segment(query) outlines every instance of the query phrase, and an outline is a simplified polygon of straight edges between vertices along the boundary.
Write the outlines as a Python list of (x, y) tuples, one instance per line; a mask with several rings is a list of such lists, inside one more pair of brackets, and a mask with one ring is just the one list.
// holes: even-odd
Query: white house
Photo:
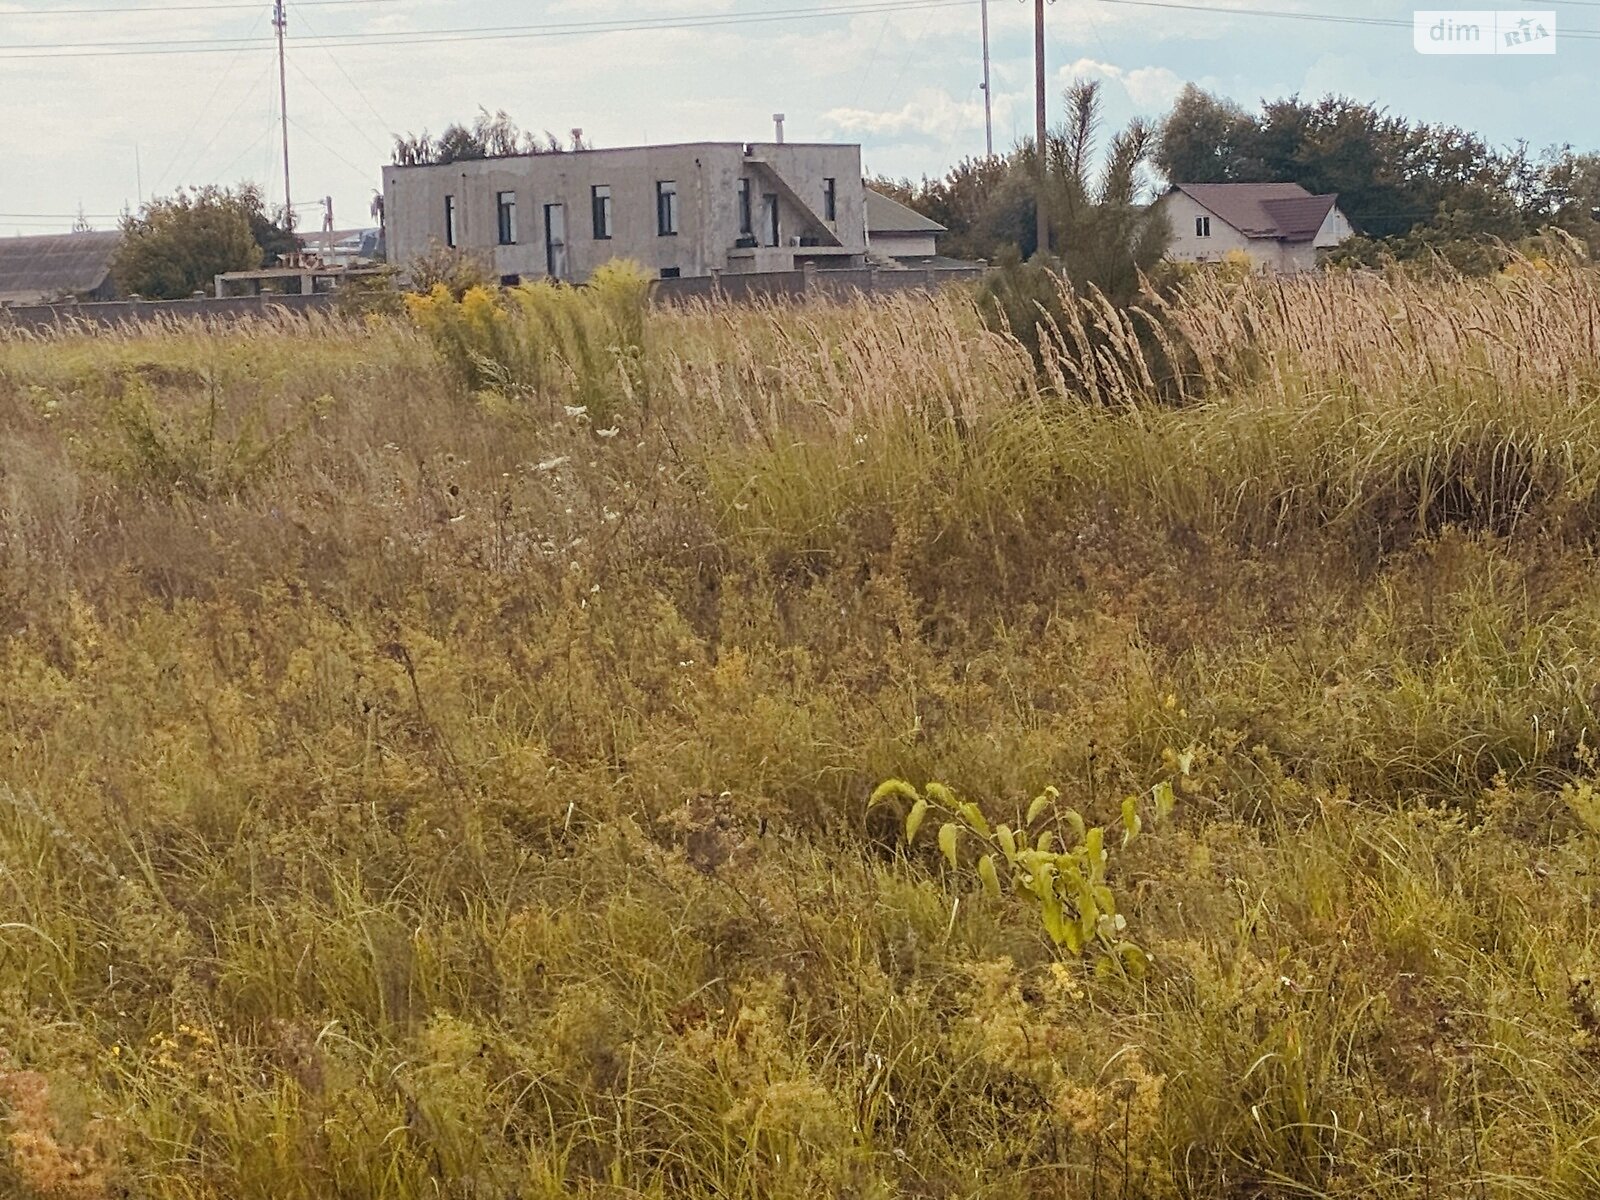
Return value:
[(1261, 269), (1285, 272), (1308, 271), (1318, 266), (1318, 251), (1333, 248), (1355, 234), (1352, 225), (1337, 205), (1337, 195), (1314, 195), (1295, 183), (1178, 184), (1173, 185), (1156, 204), (1167, 217), (1174, 236), (1167, 255), (1178, 262), (1217, 262), (1231, 251), (1242, 251)]

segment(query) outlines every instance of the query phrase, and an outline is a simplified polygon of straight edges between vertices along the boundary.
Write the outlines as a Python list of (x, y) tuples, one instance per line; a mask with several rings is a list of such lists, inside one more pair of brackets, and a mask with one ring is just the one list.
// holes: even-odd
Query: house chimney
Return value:
[(773, 116), (776, 134), (775, 139), (778, 144), (784, 144), (784, 128), (785, 114), (776, 112)]

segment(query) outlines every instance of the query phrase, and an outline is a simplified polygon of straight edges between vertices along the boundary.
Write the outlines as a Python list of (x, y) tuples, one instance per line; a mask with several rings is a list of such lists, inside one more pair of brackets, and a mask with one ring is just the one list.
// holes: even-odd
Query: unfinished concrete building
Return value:
[(609, 259), (631, 259), (663, 278), (863, 266), (867, 248), (865, 198), (859, 145), (705, 142), (610, 149), (591, 149), (384, 168), (384, 208), (390, 261), (401, 266), (439, 247), (475, 254), (506, 284), (548, 276), (578, 283)]

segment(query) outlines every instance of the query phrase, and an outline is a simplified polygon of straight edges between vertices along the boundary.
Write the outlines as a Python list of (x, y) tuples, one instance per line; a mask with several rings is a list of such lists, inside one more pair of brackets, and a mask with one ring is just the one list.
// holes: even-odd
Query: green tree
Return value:
[[(965, 159), (943, 176), (914, 183), (908, 179), (877, 178), (869, 181), (869, 187), (908, 205), (946, 227), (947, 233), (941, 243), (943, 252), (959, 258), (993, 258), (1003, 244), (1011, 242), (1009, 220), (1000, 215), (1006, 207), (1004, 201), (997, 203), (1016, 171), (1011, 156), (997, 156)], [(1030, 206), (1026, 219), (1033, 220)]]
[(1152, 151), (1152, 163), (1170, 182), (1207, 183), (1256, 181), (1264, 177), (1262, 165), (1257, 158), (1259, 131), (1253, 118), (1241, 106), (1208, 93), (1193, 84), (1187, 84), (1159, 129)]
[(129, 215), (122, 220), (122, 240), (111, 266), (119, 290), (149, 298), (178, 299), (209, 289), (217, 273), (259, 268), (263, 261), (263, 250), (252, 232), (251, 203), (240, 193), (212, 185), (192, 193), (180, 190), (175, 196), (150, 201), (137, 216)]
[(1080, 290), (1093, 285), (1116, 303), (1127, 303), (1138, 292), (1140, 274), (1150, 271), (1165, 254), (1171, 236), (1164, 219), (1151, 208), (1137, 203), (1143, 182), (1143, 171), (1157, 142), (1156, 130), (1137, 118), (1111, 138), (1104, 162), (1097, 171), (1101, 101), (1099, 81), (1077, 81), (1066, 91), (1067, 121), (1048, 140), (1046, 204), (1053, 243), (1062, 270)]
[(1530, 205), (1542, 224), (1558, 228), (1582, 242), (1591, 255), (1600, 254), (1600, 184), (1600, 153), (1575, 153), (1570, 145), (1546, 149), (1539, 161), (1538, 189)]
[(261, 251), (261, 266), (268, 267), (276, 264), (282, 256), (299, 252), (304, 244), (294, 230), (293, 214), (279, 208), (269, 213), (259, 186), (251, 181), (240, 185), (234, 194), (249, 220), (252, 236)]

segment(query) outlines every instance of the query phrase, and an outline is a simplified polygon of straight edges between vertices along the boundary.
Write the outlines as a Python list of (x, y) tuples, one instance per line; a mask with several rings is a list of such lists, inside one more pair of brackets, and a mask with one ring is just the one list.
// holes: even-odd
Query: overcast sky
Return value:
[[(437, 130), (482, 106), (507, 110), (521, 125), (563, 134), (578, 126), (595, 145), (770, 137), (772, 112), (784, 111), (790, 139), (860, 141), (869, 173), (921, 176), (983, 150), (979, 0), (530, 0), (290, 0), (288, 77), (292, 181), (304, 228), (321, 224), (308, 202), (332, 194), (339, 226), (363, 225), (395, 131)], [(81, 207), (95, 227), (110, 228), (122, 207), (187, 184), (257, 180), (276, 198), (283, 190), (269, 3), (232, 0), (0, 0), (0, 234), (61, 231)], [(1415, 118), (1465, 125), (1500, 143), (1600, 145), (1600, 39), (1600, 0), (1522, 6), (1558, 12), (1558, 54), (1539, 58), (1420, 56), (1412, 46), (1412, 8), (1392, 0), (1175, 0), (1165, 8), (1114, 0), (1060, 0), (1048, 9), (1052, 115), (1064, 85), (1077, 75), (1105, 79), (1110, 123), (1163, 113), (1186, 80), (1254, 106), (1263, 97), (1344, 93)], [(1031, 3), (991, 0), (995, 137), (1001, 148), (1031, 127)], [(727, 20), (692, 28), (551, 34), (560, 23)], [(1373, 24), (1288, 19), (1249, 10), (1352, 16)], [(474, 40), (426, 40), (429, 33), (518, 27)], [(200, 41), (205, 52), (137, 54), (175, 41)], [(341, 35), (354, 39), (330, 50), (315, 39)], [(81, 58), (85, 42), (119, 52)], [(358, 44), (377, 35), (391, 44)]]

